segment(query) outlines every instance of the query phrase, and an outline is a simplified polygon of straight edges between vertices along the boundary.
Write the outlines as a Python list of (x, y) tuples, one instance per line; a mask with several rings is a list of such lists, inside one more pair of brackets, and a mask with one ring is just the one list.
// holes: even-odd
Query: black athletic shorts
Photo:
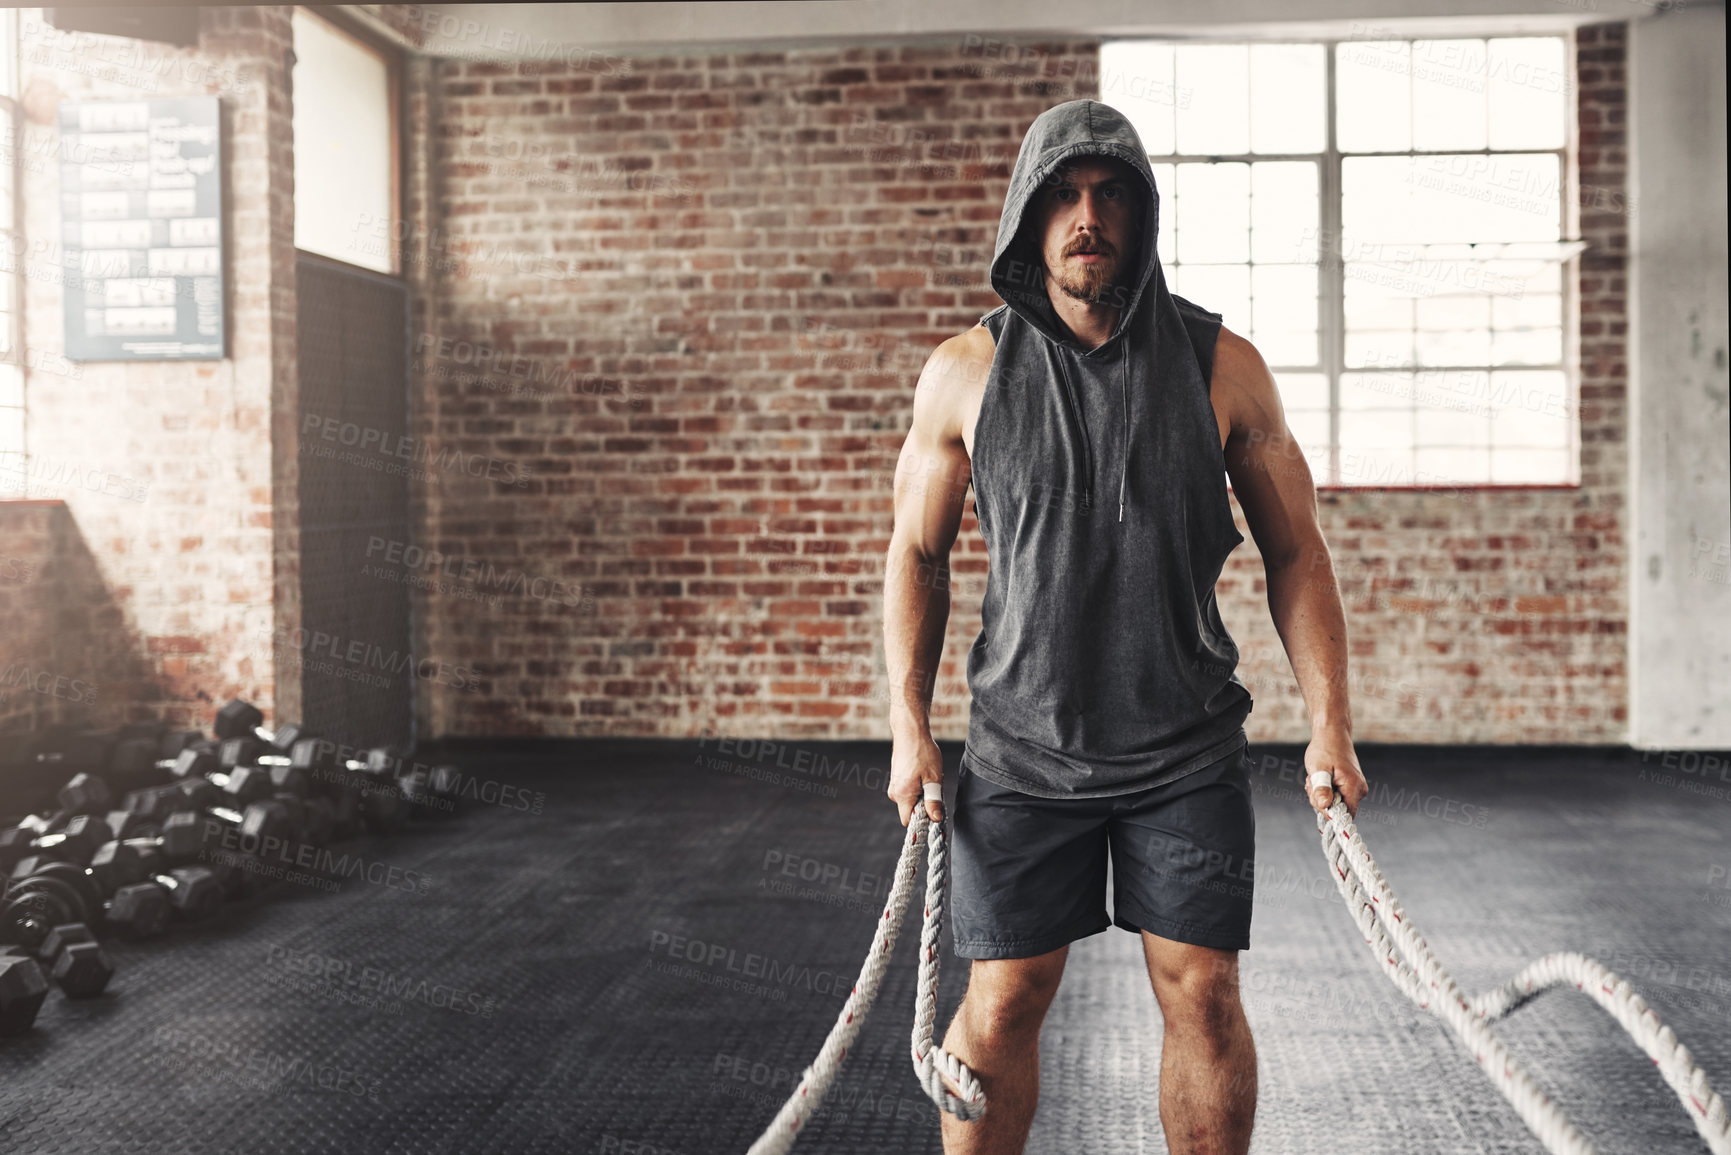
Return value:
[[(1027, 958), (1116, 926), (1223, 951), (1249, 949), (1256, 830), (1248, 755), (1242, 746), (1220, 760), (1163, 785), (1105, 798), (1045, 799), (1002, 787), (972, 772), (964, 753), (951, 812), (950, 912), (955, 954), (964, 958)], [(1105, 908), (1108, 848), (1113, 882), (1113, 916)]]

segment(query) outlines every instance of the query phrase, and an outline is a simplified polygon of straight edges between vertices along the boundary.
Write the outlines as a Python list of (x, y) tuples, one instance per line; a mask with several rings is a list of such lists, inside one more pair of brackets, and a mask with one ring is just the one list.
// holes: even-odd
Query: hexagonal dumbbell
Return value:
[(50, 989), (48, 979), (35, 959), (23, 954), (0, 954), (0, 1036), (14, 1036), (30, 1030)]
[(121, 886), (105, 906), (105, 918), (108, 929), (124, 938), (138, 939), (153, 937), (163, 932), (169, 924), (173, 911), (168, 892), (153, 880)]
[(105, 990), (116, 969), (112, 960), (84, 923), (70, 923), (53, 928), (44, 939), (38, 950), (38, 956), (54, 981), (67, 997), (78, 999), (97, 997)]

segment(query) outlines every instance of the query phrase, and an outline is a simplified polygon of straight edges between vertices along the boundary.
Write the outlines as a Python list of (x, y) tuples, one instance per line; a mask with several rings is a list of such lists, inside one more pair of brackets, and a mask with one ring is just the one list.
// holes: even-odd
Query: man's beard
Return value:
[(1109, 262), (1075, 262), (1066, 257), (1053, 277), (1058, 289), (1071, 298), (1090, 304), (1098, 304), (1106, 297), (1117, 282), (1120, 260), (1115, 257)]

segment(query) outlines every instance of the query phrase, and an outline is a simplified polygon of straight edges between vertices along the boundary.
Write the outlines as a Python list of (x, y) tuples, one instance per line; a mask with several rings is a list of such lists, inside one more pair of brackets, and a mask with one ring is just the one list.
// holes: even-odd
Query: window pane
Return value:
[(1491, 482), (1495, 484), (1552, 484), (1567, 483), (1573, 480), (1569, 471), (1569, 455), (1568, 451), (1524, 450), (1510, 450), (1494, 449), (1491, 455)]
[(1189, 94), (1189, 101), (1176, 109), (1178, 152), (1188, 154), (1237, 154), (1249, 151), (1249, 102), (1248, 45), (1180, 45), (1176, 47), (1176, 79), (1179, 92)]
[(1563, 359), (1562, 328), (1514, 331), (1496, 331), (1491, 334), (1489, 362), (1500, 365), (1527, 364), (1555, 364)]
[(1410, 449), (1384, 449), (1347, 445), (1344, 434), (1339, 456), (1338, 485), (1378, 485), (1387, 486), (1415, 484), (1413, 455)]
[(1251, 97), (1251, 152), (1320, 152), (1324, 147), (1325, 84), (1323, 46), (1319, 44), (1260, 44), (1251, 46), (1249, 74)]
[(1249, 259), (1249, 165), (1241, 163), (1191, 163), (1178, 166), (1178, 199), (1181, 222), (1177, 234), (1178, 262), (1241, 262)]
[(1425, 150), (1454, 149), (1481, 149), (1486, 147), (1485, 41), (1478, 39), (1413, 41), (1411, 61), (1414, 148)]
[(1450, 486), (1482, 483), (1489, 475), (1491, 452), (1485, 448), (1452, 447), (1448, 448), (1418, 448), (1414, 454), (1414, 472), (1413, 483), (1422, 486)]
[(1294, 411), (1313, 410), (1322, 410), (1325, 416), (1328, 405), (1328, 384), (1326, 375), (1291, 372), (1282, 372), (1275, 375), (1283, 406), (1288, 412), (1289, 421)]
[(1357, 242), (1423, 243), (1557, 240), (1560, 236), (1560, 168), (1557, 154), (1484, 154), (1413, 157), (1347, 157), (1342, 160), (1343, 234)]
[(1498, 447), (1566, 449), (1573, 443), (1573, 414), (1567, 402), (1567, 381), (1562, 371), (1494, 372), (1490, 374), (1489, 400), (1493, 415), (1491, 422), (1493, 443)]
[[(0, 407), (0, 455), (12, 455), (22, 469), (22, 455), (24, 448), (23, 420), (24, 412), (23, 408), (7, 407)], [(24, 479), (20, 478), (18, 488), (22, 492), (25, 488)]]
[(1312, 365), (1318, 361), (1318, 337), (1317, 268), (1313, 265), (1252, 265), (1251, 270), (1251, 328), (1248, 336), (1257, 346), (1265, 361), (1271, 365)]
[(1341, 414), (1341, 444), (1343, 451), (1349, 449), (1364, 451), (1410, 450), (1413, 442), (1413, 414), (1410, 408), (1398, 409), (1343, 410)]
[(1414, 376), (1411, 372), (1342, 373), (1340, 388), (1340, 403), (1343, 413), (1408, 406), (1414, 394)]
[(1410, 43), (1406, 42), (1352, 41), (1336, 45), (1337, 120), (1336, 129), (1337, 146), (1344, 151), (1390, 151), (1411, 149)]
[(395, 224), (392, 202), (392, 147), (387, 68), (379, 56), (322, 20), (296, 6), (292, 19), (295, 61), (292, 74), (295, 214), (294, 243), (298, 248), (384, 272), (391, 271)]
[(1438, 295), (1418, 297), (1415, 301), (1416, 317), (1415, 348), (1419, 365), (1481, 365), (1489, 362), (1491, 346), (1489, 328), (1490, 309), (1488, 297), (1483, 296)]
[[(0, 230), (9, 236), (15, 220), (14, 199), (14, 186), (19, 165), (17, 142), (13, 118), (0, 110)], [(0, 12), (0, 24), (9, 18), (5, 13)]]
[(1189, 103), (1186, 95), (1175, 89), (1173, 47), (1170, 43), (1141, 40), (1105, 41), (1100, 48), (1100, 100), (1123, 113), (1135, 129), (1149, 155), (1168, 155), (1174, 152), (1174, 114), (1177, 106)]
[(1448, 398), (1429, 388), (1421, 378), (1418, 383), (1418, 398), (1422, 403), (1416, 407), (1416, 427), (1418, 444), (1422, 447), (1471, 447), (1487, 449), (1490, 443), (1490, 419), (1481, 408), (1468, 401), (1460, 405), (1433, 403), (1438, 401), (1447, 402)]
[(1300, 162), (1260, 162), (1250, 166), (1251, 190), (1251, 259), (1260, 262), (1313, 262), (1317, 260), (1317, 241), (1320, 224), (1319, 168), (1315, 162)]
[(1209, 310), (1220, 313), (1226, 326), (1242, 334), (1250, 331), (1250, 306), (1249, 265), (1180, 265), (1169, 271), (1168, 277), (1172, 291)]
[(1175, 248), (1174, 239), (1178, 222), (1175, 177), (1175, 166), (1168, 164), (1151, 164), (1156, 189), (1160, 197), (1159, 218), (1157, 225), (1157, 252), (1162, 263), (1169, 268), (1175, 261)]
[(1566, 123), (1564, 102), (1570, 88), (1562, 38), (1555, 37), (1498, 38), (1488, 41), (1489, 148), (1562, 148)]
[(0, 9), (0, 93), (14, 98), (18, 98), (18, 85), (17, 64), (19, 53), (18, 26), (19, 9)]
[(1316, 477), (1318, 458), (1326, 462), (1329, 434), (1329, 418), (1326, 410), (1291, 410), (1286, 413), (1288, 427), (1304, 455), (1310, 462), (1314, 481)]

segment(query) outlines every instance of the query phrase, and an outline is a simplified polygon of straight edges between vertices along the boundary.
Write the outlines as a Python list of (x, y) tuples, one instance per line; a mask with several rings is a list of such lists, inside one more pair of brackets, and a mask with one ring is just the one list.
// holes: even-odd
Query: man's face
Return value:
[(1035, 211), (1045, 266), (1052, 284), (1072, 298), (1089, 303), (1125, 304), (1110, 289), (1131, 275), (1139, 252), (1142, 190), (1137, 174), (1124, 162), (1108, 157), (1081, 157), (1053, 174), (1036, 194)]

